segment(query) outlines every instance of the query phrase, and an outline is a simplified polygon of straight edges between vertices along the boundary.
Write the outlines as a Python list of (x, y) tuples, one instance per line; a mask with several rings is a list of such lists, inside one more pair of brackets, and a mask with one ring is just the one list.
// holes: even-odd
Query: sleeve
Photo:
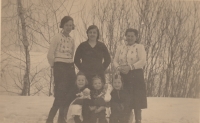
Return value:
[(77, 66), (80, 71), (82, 71), (81, 66), (82, 53), (81, 48), (81, 43), (76, 50), (74, 58), (74, 62), (76, 66)]
[(146, 63), (146, 53), (145, 49), (143, 45), (139, 45), (139, 47), (137, 49), (138, 57), (139, 59), (136, 63), (132, 64), (132, 66), (134, 69), (143, 68)]
[(103, 47), (104, 55), (103, 53), (104, 57), (103, 55), (104, 59), (103, 65), (105, 70), (106, 70), (111, 62), (111, 58), (107, 48), (104, 43), (104, 49)]
[(49, 49), (47, 56), (48, 61), (51, 67), (53, 67), (54, 63), (55, 55), (55, 51), (57, 47), (58, 41), (57, 42), (58, 39), (56, 35), (51, 41)]
[(119, 65), (119, 59), (120, 47), (118, 47), (115, 54), (113, 62), (115, 68), (117, 68)]
[(74, 58), (75, 48), (75, 40), (73, 39), (72, 38), (73, 42), (72, 53), (72, 54)]

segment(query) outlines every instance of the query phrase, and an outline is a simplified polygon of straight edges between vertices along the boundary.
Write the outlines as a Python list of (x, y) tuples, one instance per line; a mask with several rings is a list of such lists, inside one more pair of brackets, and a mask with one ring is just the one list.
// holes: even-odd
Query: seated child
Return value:
[(83, 102), (90, 99), (90, 91), (87, 87), (86, 89), (85, 87), (87, 83), (87, 81), (85, 75), (82, 73), (80, 72), (77, 74), (76, 87), (71, 89), (68, 94), (68, 99), (67, 97), (69, 105), (69, 106), (66, 117), (65, 118), (66, 122), (69, 123), (82, 123), (83, 119), (82, 114), (82, 105), (85, 103)]
[(106, 104), (107, 104), (104, 99), (105, 92), (104, 91), (104, 85), (100, 77), (96, 76), (92, 79), (92, 83), (93, 89), (91, 92), (91, 102), (89, 107), (91, 111), (90, 120), (90, 122), (88, 123), (107, 123), (106, 116)]
[(124, 91), (123, 86), (120, 75), (116, 74), (118, 75), (115, 75), (113, 82), (113, 91), (111, 93), (111, 99), (110, 104), (111, 108), (110, 123), (128, 123), (131, 111), (130, 107), (129, 109), (130, 102), (130, 98), (129, 94), (125, 89)]

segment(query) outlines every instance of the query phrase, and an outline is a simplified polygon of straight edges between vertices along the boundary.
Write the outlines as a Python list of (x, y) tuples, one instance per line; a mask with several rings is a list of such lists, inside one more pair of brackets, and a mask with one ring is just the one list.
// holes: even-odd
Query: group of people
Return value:
[[(53, 123), (53, 119), (59, 109), (58, 123), (108, 123), (106, 116), (106, 109), (110, 106), (111, 112), (109, 123), (131, 123), (135, 114), (135, 123), (141, 123), (141, 109), (147, 108), (146, 86), (145, 86), (143, 70), (146, 60), (146, 53), (143, 45), (138, 43), (138, 30), (130, 28), (126, 30), (125, 35), (126, 39), (124, 45), (118, 46), (113, 61), (116, 71), (111, 84), (113, 88), (110, 101), (105, 101), (104, 96), (105, 86), (106, 82), (105, 77), (105, 71), (111, 62), (111, 58), (108, 50), (105, 44), (99, 41), (100, 32), (97, 26), (93, 25), (89, 26), (86, 32), (88, 39), (80, 44), (75, 51), (75, 43), (73, 39), (69, 34), (74, 28), (74, 22), (73, 18), (69, 16), (66, 16), (61, 19), (60, 27), (62, 31), (54, 36), (51, 41), (50, 47), (47, 56), (49, 63), (53, 69), (54, 83), (54, 95), (55, 97), (52, 108), (50, 110), (46, 123)], [(75, 74), (75, 66), (78, 68), (79, 72)], [(132, 109), (134, 109), (134, 116), (132, 110)]]

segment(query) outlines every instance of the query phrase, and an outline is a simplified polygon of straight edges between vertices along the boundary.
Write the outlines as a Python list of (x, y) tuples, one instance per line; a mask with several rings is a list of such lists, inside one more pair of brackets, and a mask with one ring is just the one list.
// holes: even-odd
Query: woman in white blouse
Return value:
[[(122, 45), (118, 47), (114, 58), (114, 65), (116, 69), (120, 72), (124, 85), (123, 85), (126, 90), (130, 93), (131, 97), (130, 96), (131, 100), (130, 109), (134, 109), (136, 123), (141, 123), (141, 109), (147, 108), (147, 107), (146, 86), (144, 81), (144, 77), (143, 68), (146, 62), (146, 53), (143, 45), (138, 43), (138, 32), (136, 29), (128, 28), (125, 33), (126, 39), (125, 45)], [(132, 113), (130, 110), (131, 115), (130, 119), (132, 119)]]
[(74, 39), (70, 36), (70, 32), (74, 29), (74, 22), (73, 18), (69, 16), (66, 16), (62, 18), (60, 25), (60, 28), (63, 30), (59, 33), (58, 33), (52, 38), (49, 50), (47, 55), (48, 61), (50, 65), (53, 69), (54, 83), (55, 84), (54, 89), (54, 97), (55, 97), (53, 105), (49, 112), (49, 114), (46, 123), (53, 123), (54, 118), (58, 110), (59, 110), (58, 123), (65, 123), (64, 112), (65, 107), (69, 107), (65, 105), (67, 100), (66, 96), (71, 88), (73, 87), (76, 77), (73, 57), (74, 53)]

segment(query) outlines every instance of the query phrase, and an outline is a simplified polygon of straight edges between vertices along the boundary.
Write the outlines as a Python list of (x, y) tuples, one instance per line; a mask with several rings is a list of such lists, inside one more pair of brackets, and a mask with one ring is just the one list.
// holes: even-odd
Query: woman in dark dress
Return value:
[(131, 100), (131, 108), (134, 109), (136, 123), (141, 123), (141, 109), (143, 109), (147, 108), (147, 107), (146, 86), (144, 81), (144, 77), (143, 68), (146, 62), (146, 53), (143, 45), (138, 43), (137, 40), (138, 36), (138, 32), (136, 29), (128, 28), (125, 33), (126, 39), (125, 45), (122, 45), (118, 47), (114, 58), (114, 65), (119, 72), (120, 72), (122, 79), (124, 83), (124, 89), (128, 90), (129, 94), (130, 92)]
[[(110, 55), (107, 48), (103, 42), (98, 41), (99, 37), (99, 30), (97, 26), (93, 25), (90, 25), (86, 32), (88, 37), (88, 40), (84, 42), (81, 43), (78, 47), (75, 54), (74, 62), (77, 67), (78, 67), (79, 71), (83, 72), (85, 75), (88, 81), (88, 87), (91, 91), (93, 89), (92, 84), (92, 78), (96, 76), (100, 76), (103, 83), (105, 83), (105, 77), (104, 73), (105, 71), (108, 67), (111, 61)], [(89, 104), (85, 103), (82, 108), (83, 108), (82, 112), (83, 116), (83, 123), (89, 123), (90, 115), (91, 111), (89, 109)]]
[(104, 83), (105, 83), (105, 78), (104, 73), (105, 71), (108, 67), (111, 61), (111, 59), (107, 48), (103, 42), (98, 41), (99, 37), (99, 30), (97, 26), (93, 25), (91, 25), (87, 30), (87, 32), (88, 40), (84, 42), (81, 43), (78, 47), (76, 51), (74, 61), (79, 70), (85, 74), (87, 79), (89, 83), (89, 88), (92, 89), (92, 83), (91, 81), (93, 77), (97, 75), (101, 77)]

